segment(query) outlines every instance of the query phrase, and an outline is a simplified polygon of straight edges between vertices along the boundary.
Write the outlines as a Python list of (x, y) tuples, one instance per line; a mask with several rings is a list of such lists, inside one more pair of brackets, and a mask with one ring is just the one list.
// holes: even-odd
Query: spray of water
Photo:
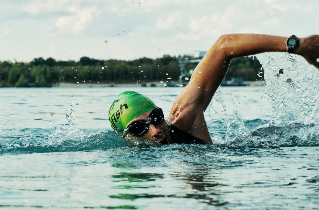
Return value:
[(266, 89), (266, 93), (272, 101), (273, 110), (276, 114), (273, 119), (275, 124), (279, 124), (300, 123), (308, 125), (313, 123), (318, 125), (319, 121), (319, 93), (318, 95), (319, 70), (313, 66), (308, 64), (305, 59), (299, 56), (291, 54), (275, 53), (264, 53), (256, 56), (265, 70)]
[[(296, 55), (280, 53), (265, 53), (257, 55), (257, 58), (261, 63), (264, 70), (266, 85), (263, 99), (270, 100), (272, 108), (269, 112), (271, 116), (269, 120), (255, 119), (253, 123), (260, 125), (256, 128), (250, 129), (247, 128), (249, 121), (242, 118), (238, 113), (238, 108), (231, 95), (226, 97), (231, 101), (232, 107), (226, 107), (221, 95), (221, 90), (217, 91), (209, 111), (212, 116), (212, 122), (211, 127), (213, 131), (212, 138), (215, 144), (227, 145), (229, 147), (269, 147), (292, 146), (315, 146), (319, 145), (319, 102), (319, 96), (318, 91), (319, 85), (319, 70), (313, 66), (309, 65), (302, 57)], [(216, 107), (220, 107), (217, 111)]]

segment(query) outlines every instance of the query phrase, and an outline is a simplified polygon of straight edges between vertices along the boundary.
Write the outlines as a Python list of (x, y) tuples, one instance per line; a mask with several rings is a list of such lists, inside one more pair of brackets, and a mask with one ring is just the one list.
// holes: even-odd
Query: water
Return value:
[[(267, 87), (237, 87), (221, 88), (216, 94), (206, 113), (206, 117), (214, 145), (171, 145), (156, 147), (135, 147), (117, 137), (111, 128), (107, 118), (107, 110), (115, 96), (128, 88), (76, 88), (0, 89), (0, 162), (0, 208), (7, 209), (188, 209), (318, 209), (319, 201), (318, 100), (317, 93), (319, 77), (317, 71), (308, 65), (301, 59), (280, 54), (265, 54), (257, 56), (265, 67)], [(175, 98), (182, 88), (129, 88), (147, 95), (154, 100), (156, 104), (164, 109), (164, 114), (167, 116)], [(283, 74), (278, 73), (280, 69), (284, 69)]]

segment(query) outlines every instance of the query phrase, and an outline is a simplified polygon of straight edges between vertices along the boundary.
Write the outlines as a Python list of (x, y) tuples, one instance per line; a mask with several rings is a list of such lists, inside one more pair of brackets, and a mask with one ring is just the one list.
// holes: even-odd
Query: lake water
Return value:
[[(214, 145), (170, 145), (155, 147), (139, 147), (133, 146), (117, 137), (111, 129), (107, 115), (107, 110), (117, 94), (128, 88), (46, 88), (32, 89), (0, 88), (0, 208), (7, 209), (204, 209), (319, 209), (319, 155), (318, 72), (298, 58), (284, 57), (277, 54), (263, 54), (258, 57), (265, 68), (266, 87), (225, 87), (218, 90), (205, 114)], [(129, 88), (147, 95), (168, 114), (174, 100), (182, 88)], [(284, 74), (278, 74), (278, 69), (284, 69)]]

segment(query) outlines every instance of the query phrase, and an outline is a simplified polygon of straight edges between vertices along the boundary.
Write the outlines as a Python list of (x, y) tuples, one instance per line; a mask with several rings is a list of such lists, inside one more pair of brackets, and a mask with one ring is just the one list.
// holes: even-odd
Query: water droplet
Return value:
[(141, 67), (140, 65), (139, 68)]
[(259, 77), (262, 77), (262, 75), (260, 75), (264, 72), (260, 72), (256, 75)]
[(102, 70), (104, 70), (104, 67), (102, 67)]
[(79, 84), (79, 82), (76, 83)]
[(168, 75), (168, 73), (165, 74)]
[(318, 57), (316, 61), (319, 62), (319, 58)]
[(203, 72), (199, 71), (200, 74)]
[(230, 53), (233, 54), (233, 52)]

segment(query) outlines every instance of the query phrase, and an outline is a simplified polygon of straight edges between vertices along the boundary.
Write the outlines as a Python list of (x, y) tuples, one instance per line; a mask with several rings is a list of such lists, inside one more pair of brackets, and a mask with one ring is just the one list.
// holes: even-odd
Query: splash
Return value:
[(210, 126), (213, 143), (230, 147), (275, 147), (298, 146), (319, 146), (319, 96), (318, 91), (319, 85), (319, 70), (313, 66), (308, 64), (302, 57), (295, 55), (280, 53), (264, 53), (257, 56), (264, 70), (266, 85), (263, 97), (270, 101), (271, 107), (268, 111), (270, 118), (267, 120), (258, 118), (251, 120), (247, 120), (240, 116), (237, 104), (233, 99), (231, 94), (226, 97), (227, 101), (231, 101), (226, 108), (225, 102), (222, 98), (220, 89), (217, 91), (209, 110), (215, 119), (210, 120), (213, 122)]
[(60, 152), (86, 151), (99, 150), (129, 146), (131, 144), (119, 138), (115, 132), (106, 130), (97, 129), (81, 129), (76, 126), (76, 120), (74, 116), (74, 104), (73, 99), (70, 103), (70, 113), (66, 115), (67, 123), (61, 125), (55, 126), (51, 129), (31, 128), (19, 129), (21, 130), (13, 129), (5, 129), (1, 130), (0, 143), (0, 154), (4, 154), (35, 153)]
[(273, 120), (275, 124), (300, 123), (308, 125), (313, 123), (315, 124), (319, 124), (319, 96), (318, 92), (319, 76), (319, 70), (313, 66), (308, 64), (301, 56), (291, 54), (275, 53), (265, 53), (257, 55), (257, 57), (265, 70), (266, 89), (265, 92), (272, 101), (272, 108), (275, 114)]

